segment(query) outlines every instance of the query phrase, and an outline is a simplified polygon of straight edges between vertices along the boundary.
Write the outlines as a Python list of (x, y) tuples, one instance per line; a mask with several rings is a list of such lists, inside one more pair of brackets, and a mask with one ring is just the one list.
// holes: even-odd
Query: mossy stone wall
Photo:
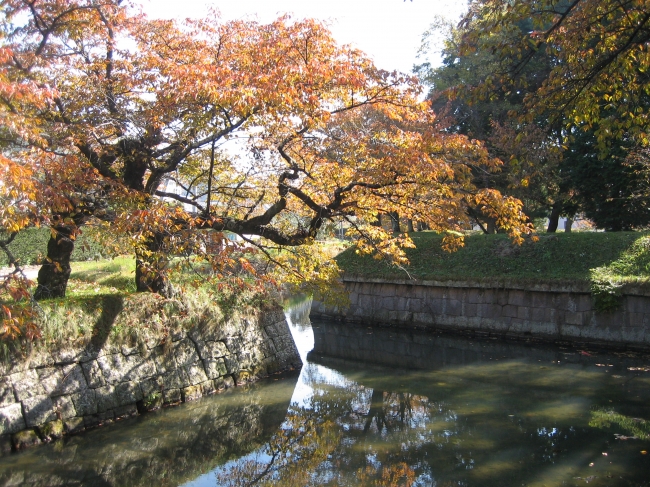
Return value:
[(215, 326), (201, 326), (185, 329), (175, 329), (171, 334), (145, 335), (134, 344), (108, 339), (100, 345), (90, 342), (83, 346), (73, 346), (39, 352), (25, 360), (17, 360), (0, 367), (0, 447), (5, 451), (48, 441), (63, 434), (74, 433), (124, 417), (131, 416), (165, 405), (184, 402), (281, 371), (302, 366), (300, 358), (281, 307), (264, 310), (253, 316), (235, 318)]
[(596, 311), (588, 284), (563, 285), (471, 282), (467, 281), (410, 281), (354, 278), (344, 280), (351, 301), (346, 307), (329, 307), (316, 301), (312, 306), (311, 317), (331, 318), (354, 322), (386, 324), (469, 333), (474, 335), (589, 343), (613, 348), (650, 349), (650, 295), (643, 289), (628, 289), (620, 299), (620, 308), (606, 313)]

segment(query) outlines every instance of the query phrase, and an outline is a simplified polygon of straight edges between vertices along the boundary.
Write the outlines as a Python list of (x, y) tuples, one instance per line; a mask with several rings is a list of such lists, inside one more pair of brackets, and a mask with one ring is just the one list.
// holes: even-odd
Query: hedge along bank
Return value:
[(589, 283), (562, 284), (542, 283), (522, 283), (514, 281), (454, 281), (400, 280), (348, 277), (343, 279), (351, 303), (344, 307), (331, 307), (318, 302), (313, 303), (311, 317), (332, 318), (352, 322), (386, 324), (467, 333), (475, 335), (585, 343), (615, 348), (650, 350), (650, 292), (644, 287), (627, 286), (621, 290), (618, 308), (605, 312), (597, 311)]
[[(216, 305), (206, 305), (202, 299), (165, 299), (153, 294), (136, 294), (128, 296), (104, 296), (71, 310), (54, 302), (45, 304), (44, 343), (37, 343), (25, 359), (12, 358), (0, 367), (0, 442), (3, 451), (25, 447), (166, 405), (184, 402), (281, 371), (301, 366), (301, 361), (281, 308), (275, 305), (224, 314)], [(62, 327), (59, 313), (71, 314), (66, 318), (77, 322), (79, 339), (74, 339), (71, 332), (57, 336), (56, 331)]]

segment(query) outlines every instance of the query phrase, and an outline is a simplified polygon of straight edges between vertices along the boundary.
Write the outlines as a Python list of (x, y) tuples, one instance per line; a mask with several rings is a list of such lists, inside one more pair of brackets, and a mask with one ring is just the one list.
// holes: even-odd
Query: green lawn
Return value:
[[(513, 245), (506, 235), (491, 235), (475, 234), (467, 237), (465, 247), (451, 254), (441, 249), (442, 236), (431, 232), (421, 232), (412, 235), (417, 248), (406, 250), (411, 265), (404, 267), (412, 277), (425, 280), (501, 280), (506, 279), (541, 282), (550, 281), (592, 281), (593, 270), (606, 268), (610, 275), (626, 279), (644, 279), (650, 276), (650, 253), (647, 248), (650, 241), (647, 233), (631, 232), (604, 233), (596, 232), (541, 234), (538, 242), (528, 241), (521, 246)], [(376, 260), (369, 256), (358, 256), (352, 247), (338, 255), (337, 261), (346, 274), (373, 278), (408, 279), (408, 274), (401, 269)]]

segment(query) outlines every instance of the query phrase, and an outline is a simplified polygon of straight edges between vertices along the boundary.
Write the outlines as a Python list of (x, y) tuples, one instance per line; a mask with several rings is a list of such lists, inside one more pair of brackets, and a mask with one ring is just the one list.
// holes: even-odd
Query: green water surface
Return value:
[(314, 486), (592, 486), (650, 486), (650, 357), (636, 354), (609, 354), (596, 350), (557, 347), (465, 338), (327, 322), (309, 324), (308, 301), (289, 309), (292, 330), (305, 364), (300, 374), (277, 376), (259, 383), (122, 422), (38, 448), (0, 458), (0, 485), (59, 485)]

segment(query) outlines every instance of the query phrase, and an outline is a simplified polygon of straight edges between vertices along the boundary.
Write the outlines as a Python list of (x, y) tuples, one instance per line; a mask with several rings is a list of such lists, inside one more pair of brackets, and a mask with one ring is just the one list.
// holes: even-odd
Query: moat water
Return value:
[(295, 303), (288, 313), (291, 329), (305, 364), (301, 371), (278, 376), (180, 406), (162, 410), (19, 453), (0, 458), (0, 485), (185, 486), (418, 486), (650, 486), (650, 356), (466, 338), (328, 322), (308, 323), (309, 301)]

